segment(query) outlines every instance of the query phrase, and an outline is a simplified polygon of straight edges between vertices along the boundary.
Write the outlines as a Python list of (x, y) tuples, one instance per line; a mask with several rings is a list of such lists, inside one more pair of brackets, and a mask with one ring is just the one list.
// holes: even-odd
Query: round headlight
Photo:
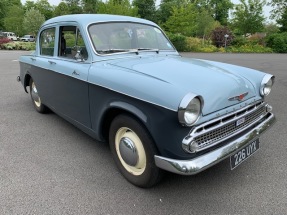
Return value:
[(179, 121), (182, 125), (189, 126), (193, 125), (198, 119), (201, 113), (203, 103), (202, 105), (202, 102), (203, 100), (197, 96), (190, 93), (191, 94), (187, 94), (183, 99), (179, 107), (178, 115)]
[(263, 96), (267, 96), (271, 91), (272, 85), (273, 87), (274, 79), (275, 77), (269, 74), (265, 75), (261, 83), (260, 94)]

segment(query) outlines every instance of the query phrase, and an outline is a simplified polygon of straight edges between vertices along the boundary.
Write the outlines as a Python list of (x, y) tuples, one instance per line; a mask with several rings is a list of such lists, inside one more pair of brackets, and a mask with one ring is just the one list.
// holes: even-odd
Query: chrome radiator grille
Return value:
[[(194, 141), (198, 144), (199, 149), (203, 150), (203, 149), (213, 145), (238, 133), (262, 118), (266, 113), (266, 109), (264, 103), (260, 102), (235, 113), (222, 118), (203, 125), (197, 128), (192, 132), (194, 137)], [(240, 119), (243, 119), (240, 124), (237, 124)]]

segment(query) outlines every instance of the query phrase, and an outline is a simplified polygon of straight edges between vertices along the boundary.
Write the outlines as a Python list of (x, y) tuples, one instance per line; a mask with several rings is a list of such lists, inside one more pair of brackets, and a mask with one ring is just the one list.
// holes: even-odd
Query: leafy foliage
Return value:
[(69, 14), (69, 9), (68, 5), (64, 2), (61, 2), (56, 8), (55, 6), (54, 15), (54, 16), (58, 16), (65, 15)]
[(217, 47), (225, 47), (230, 45), (233, 40), (234, 37), (233, 34), (228, 27), (218, 27), (213, 30), (211, 40), (212, 38), (213, 44)]
[(45, 19), (44, 15), (40, 13), (41, 12), (33, 8), (32, 8), (26, 12), (24, 18), (23, 22), (23, 26), (26, 31), (31, 33), (33, 35), (37, 35), (37, 33), (39, 29), (45, 20)]
[(21, 35), (24, 33), (23, 30), (22, 22), (24, 15), (24, 10), (19, 6), (15, 5), (10, 7), (7, 13), (7, 15), (4, 19), (4, 24), (5, 28), (7, 31), (16, 33), (16, 35)]
[(138, 8), (138, 13), (141, 18), (147, 19), (153, 21), (155, 21), (155, 15), (156, 11), (155, 4), (155, 0), (134, 0), (133, 3), (134, 6)]
[(267, 39), (267, 46), (272, 48), (275, 52), (280, 53), (287, 53), (287, 32), (283, 32), (285, 33), (278, 33), (270, 35)]
[(284, 11), (287, 7), (287, 0), (270, 0), (268, 3), (268, 5), (273, 7), (273, 8), (271, 12), (271, 17), (274, 18), (279, 19), (282, 15), (284, 12)]
[(35, 48), (36, 44), (33, 42), (8, 42), (8, 43), (6, 42), (1, 44), (1, 38), (0, 41), (0, 49), (9, 50), (35, 50), (36, 46)]
[(187, 51), (187, 48), (186, 37), (180, 34), (177, 34), (167, 33), (168, 36), (171, 41), (175, 47), (178, 51)]
[(178, 7), (173, 7), (172, 14), (163, 26), (168, 31), (172, 33), (179, 33), (179, 32), (185, 36), (191, 36), (195, 35), (197, 27), (196, 19), (197, 15), (197, 12), (194, 4), (185, 4), (187, 5), (182, 5)]
[(11, 40), (7, 38), (3, 37), (5, 38), (0, 38), (0, 45), (3, 44), (11, 42)]
[(264, 0), (248, 0), (248, 4), (245, 0), (240, 0), (241, 4), (236, 5), (235, 8), (235, 12), (233, 13), (234, 17), (232, 20), (232, 24), (235, 29), (237, 34), (241, 34), (246, 35), (247, 33), (251, 33), (262, 32), (264, 28), (263, 23), (264, 19), (263, 12), (263, 6), (266, 4)]
[(280, 26), (280, 28), (279, 28), (281, 32), (287, 32), (287, 7), (282, 11), (284, 11), (281, 16), (281, 18), (277, 20), (277, 22)]
[(129, 0), (109, 0), (105, 3), (103, 3), (99, 5), (99, 9), (98, 10), (99, 13), (110, 14), (124, 15), (131, 16), (137, 16), (138, 12), (138, 9), (130, 4)]

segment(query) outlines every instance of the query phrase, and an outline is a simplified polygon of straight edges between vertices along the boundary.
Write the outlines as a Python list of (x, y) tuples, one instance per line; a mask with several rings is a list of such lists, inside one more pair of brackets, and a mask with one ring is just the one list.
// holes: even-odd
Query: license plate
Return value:
[(259, 139), (256, 139), (244, 147), (239, 150), (234, 154), (231, 157), (230, 155), (230, 159), (231, 169), (233, 169), (237, 167), (239, 165), (249, 157), (255, 153), (259, 148)]

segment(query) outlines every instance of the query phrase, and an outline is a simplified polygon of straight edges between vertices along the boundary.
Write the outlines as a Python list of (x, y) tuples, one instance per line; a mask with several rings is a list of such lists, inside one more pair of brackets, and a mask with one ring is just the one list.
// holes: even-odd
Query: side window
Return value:
[(54, 43), (55, 37), (55, 28), (50, 28), (41, 32), (40, 39), (40, 55), (53, 56), (55, 47), (54, 48), (55, 42)]
[(83, 60), (87, 60), (88, 56), (88, 53), (81, 33), (79, 29), (75, 26), (62, 26), (61, 28), (60, 26), (59, 45), (58, 56), (73, 59), (82, 61)]

